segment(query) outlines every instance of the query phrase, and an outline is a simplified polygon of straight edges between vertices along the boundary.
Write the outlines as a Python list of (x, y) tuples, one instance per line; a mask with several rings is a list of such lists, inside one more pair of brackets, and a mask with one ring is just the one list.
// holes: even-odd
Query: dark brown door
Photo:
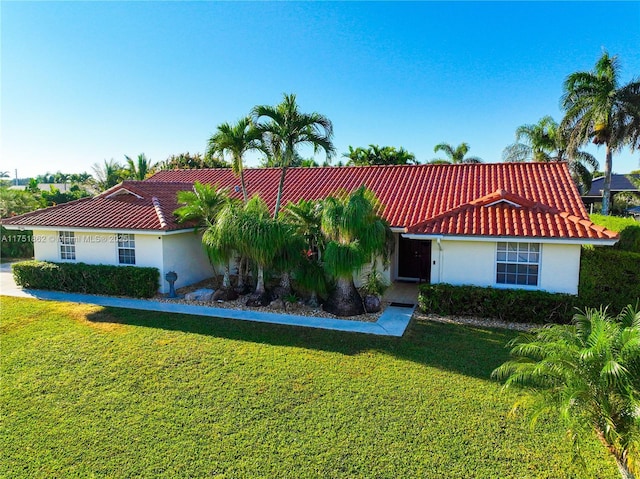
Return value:
[(417, 279), (424, 282), (430, 282), (431, 250), (431, 240), (415, 240), (404, 238), (400, 235), (399, 242), (398, 277), (405, 278)]

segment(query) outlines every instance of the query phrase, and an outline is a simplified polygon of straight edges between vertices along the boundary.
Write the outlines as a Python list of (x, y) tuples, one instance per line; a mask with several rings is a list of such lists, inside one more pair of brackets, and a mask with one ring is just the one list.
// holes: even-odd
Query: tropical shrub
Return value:
[(0, 226), (1, 236), (1, 247), (0, 256), (3, 258), (30, 258), (34, 256), (33, 237), (33, 232), (29, 230), (22, 231), (8, 230)]
[(83, 263), (57, 263), (41, 261), (26, 261), (11, 265), (16, 284), (25, 288), (96, 294), (142, 298), (153, 297), (157, 292), (159, 284), (159, 272), (157, 268), (145, 267), (100, 265), (91, 265)]
[(575, 315), (571, 325), (555, 325), (537, 330), (534, 334), (522, 335), (510, 342), (512, 358), (491, 373), (495, 378), (505, 381), (504, 388), (515, 388), (521, 393), (514, 406), (514, 411), (521, 406), (530, 414), (533, 425), (539, 415), (552, 413), (564, 422), (578, 452), (581, 440), (593, 433), (613, 457), (623, 478), (632, 479), (640, 468), (640, 313), (629, 304), (617, 317), (611, 317), (605, 309), (589, 309)]

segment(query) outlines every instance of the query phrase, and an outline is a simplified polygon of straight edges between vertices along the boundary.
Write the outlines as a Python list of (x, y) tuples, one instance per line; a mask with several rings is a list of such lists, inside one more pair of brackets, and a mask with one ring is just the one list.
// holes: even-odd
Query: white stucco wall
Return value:
[(579, 281), (581, 245), (568, 245), (547, 243), (542, 245), (542, 264), (540, 273), (541, 277), (541, 288), (548, 291), (572, 294), (577, 294)]
[(457, 285), (469, 284), (479, 286), (487, 286), (503, 288), (516, 288), (537, 289), (553, 292), (573, 294), (577, 294), (579, 277), (581, 245), (569, 244), (547, 243), (541, 244), (541, 256), (539, 274), (539, 285), (535, 287), (526, 287), (515, 285), (496, 284), (496, 242), (472, 241), (453, 241), (442, 240), (439, 245), (435, 240), (432, 244), (432, 256), (431, 283), (437, 283), (442, 282)]
[(34, 259), (38, 260), (56, 262), (60, 261), (60, 258), (58, 242), (58, 236), (57, 232), (37, 230), (33, 230), (34, 252)]
[(179, 277), (176, 283), (176, 288), (183, 287), (211, 277), (214, 273), (206, 254), (202, 246), (202, 236), (191, 231), (183, 233), (168, 235), (163, 238), (162, 251), (164, 260), (163, 269), (161, 269), (161, 292), (165, 293), (168, 292), (169, 286), (164, 277), (167, 272), (171, 271), (175, 271)]

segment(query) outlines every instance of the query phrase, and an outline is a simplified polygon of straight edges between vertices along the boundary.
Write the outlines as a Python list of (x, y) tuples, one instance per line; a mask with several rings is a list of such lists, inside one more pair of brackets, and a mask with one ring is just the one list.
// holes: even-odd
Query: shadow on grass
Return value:
[(375, 350), (396, 357), (478, 378), (488, 379), (492, 370), (508, 359), (508, 351), (504, 345), (517, 334), (509, 331), (413, 320), (403, 338), (395, 338), (291, 326), (227, 319), (154, 312), (105, 307), (101, 312), (89, 315), (87, 320), (101, 323), (108, 322), (196, 334), (241, 341), (247, 341), (278, 346), (298, 347), (339, 353), (346, 355), (356, 355), (363, 352)]

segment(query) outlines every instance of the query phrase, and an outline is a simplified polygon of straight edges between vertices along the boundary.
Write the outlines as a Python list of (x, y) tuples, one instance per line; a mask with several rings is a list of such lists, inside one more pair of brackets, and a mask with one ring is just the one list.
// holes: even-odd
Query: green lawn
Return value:
[(164, 314), (2, 297), (1, 380), (0, 477), (65, 477), (374, 478), (531, 478), (618, 477), (615, 467), (594, 439), (587, 453), (587, 472), (572, 464), (572, 448), (555, 422), (542, 420), (533, 433), (524, 419), (507, 415), (514, 396), (502, 394), (499, 385), (487, 379), (491, 371), (508, 357), (504, 345), (514, 334), (506, 331), (428, 323), (413, 324), (404, 339), (391, 339), (217, 319)]

